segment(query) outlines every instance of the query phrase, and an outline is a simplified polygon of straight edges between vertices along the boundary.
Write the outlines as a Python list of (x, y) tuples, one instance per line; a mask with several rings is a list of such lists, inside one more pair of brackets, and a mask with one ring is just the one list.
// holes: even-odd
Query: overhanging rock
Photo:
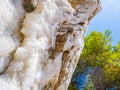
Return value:
[(88, 25), (91, 19), (101, 10), (100, 2), (97, 0), (45, 0), (0, 0), (0, 87), (3, 90), (67, 90), (69, 84), (73, 73), (77, 64), (78, 60), (83, 48), (84, 44), (84, 38), (86, 31)]

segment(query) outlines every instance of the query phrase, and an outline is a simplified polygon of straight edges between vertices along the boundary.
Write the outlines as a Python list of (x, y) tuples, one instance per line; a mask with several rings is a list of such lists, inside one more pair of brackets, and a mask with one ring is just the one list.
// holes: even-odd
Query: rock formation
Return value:
[(69, 84), (73, 73), (84, 45), (84, 38), (86, 31), (88, 25), (91, 19), (95, 16), (97, 12), (99, 12), (101, 8), (99, 0), (0, 0), (0, 88), (3, 90), (67, 90)]

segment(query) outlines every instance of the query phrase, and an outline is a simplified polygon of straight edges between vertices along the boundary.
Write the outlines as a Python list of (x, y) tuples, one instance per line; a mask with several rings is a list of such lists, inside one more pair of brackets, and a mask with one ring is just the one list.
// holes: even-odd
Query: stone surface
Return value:
[(86, 31), (88, 25), (91, 19), (101, 10), (100, 2), (97, 0), (45, 0), (0, 0), (0, 87), (3, 90), (67, 90), (69, 84), (73, 73), (77, 64), (78, 60), (83, 48), (84, 44), (84, 38)]

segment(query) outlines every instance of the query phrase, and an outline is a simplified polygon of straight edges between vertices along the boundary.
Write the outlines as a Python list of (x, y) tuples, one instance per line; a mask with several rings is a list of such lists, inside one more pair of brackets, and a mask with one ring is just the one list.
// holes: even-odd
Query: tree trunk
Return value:
[(42, 0), (0, 0), (0, 74), (0, 88), (3, 90), (67, 90), (69, 84), (73, 73), (77, 64), (78, 60), (83, 48), (84, 41), (83, 41), (86, 31), (88, 25), (93, 16), (95, 16), (97, 12), (101, 9), (99, 0)]

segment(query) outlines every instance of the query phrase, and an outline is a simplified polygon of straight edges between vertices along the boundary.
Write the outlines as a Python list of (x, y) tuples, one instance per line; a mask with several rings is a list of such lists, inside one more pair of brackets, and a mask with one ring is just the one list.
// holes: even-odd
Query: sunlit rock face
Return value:
[(0, 0), (0, 87), (3, 90), (67, 90), (69, 84), (78, 60), (83, 48), (84, 41), (83, 41), (88, 24), (93, 16), (100, 10), (100, 2), (96, 0), (41, 0)]

